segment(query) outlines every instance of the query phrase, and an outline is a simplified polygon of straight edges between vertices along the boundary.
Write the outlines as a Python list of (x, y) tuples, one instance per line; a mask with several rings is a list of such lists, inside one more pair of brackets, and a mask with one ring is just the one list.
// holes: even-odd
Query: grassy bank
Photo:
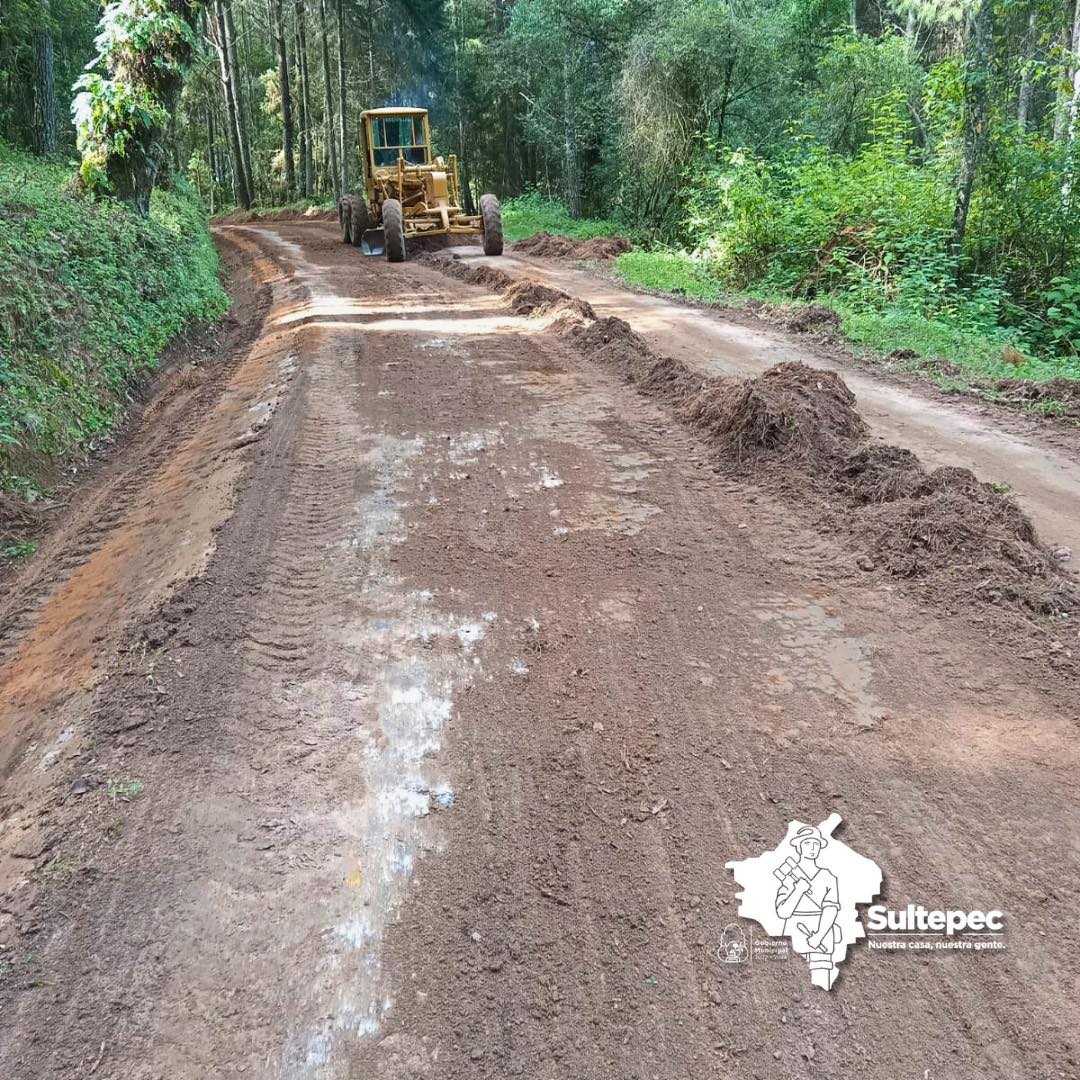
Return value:
[(71, 170), (63, 164), (47, 163), (0, 145), (0, 394), (0, 490), (27, 502), (38, 498), (65, 458), (103, 434), (122, 416), (134, 385), (156, 362), (164, 347), (189, 321), (217, 317), (228, 304), (219, 279), (219, 262), (200, 203), (187, 188), (155, 192), (150, 219), (143, 219), (109, 200), (93, 202), (70, 191)]
[(515, 242), (542, 232), (582, 239), (619, 234), (627, 235), (625, 227), (612, 220), (587, 218), (575, 219), (571, 218), (564, 204), (558, 201), (546, 199), (534, 192), (523, 196), (506, 200), (502, 203), (504, 235), (507, 241)]
[[(1006, 362), (1016, 340), (1015, 333), (994, 325), (992, 320), (984, 317), (978, 325), (962, 325), (947, 318), (930, 318), (896, 304), (875, 310), (848, 304), (842, 296), (819, 296), (815, 302), (835, 309), (841, 320), (841, 336), (857, 351), (870, 358), (890, 357), (890, 364), (907, 367), (948, 390), (976, 390), (994, 399), (998, 379), (1013, 379), (1034, 383), (1057, 379), (1080, 380), (1080, 358), (1030, 347), (1020, 354), (1021, 365)], [(711, 272), (708, 261), (676, 249), (638, 247), (614, 260), (614, 275), (627, 284), (653, 292), (695, 299), (707, 303), (735, 303), (752, 298), (789, 306), (799, 303), (789, 296), (761, 290), (733, 291)], [(503, 203), (507, 237), (515, 242), (541, 232), (583, 238), (616, 234), (633, 235), (616, 220), (570, 218), (563, 204), (531, 195)], [(1052, 398), (1042, 397), (1027, 404), (1034, 411), (1060, 413)]]

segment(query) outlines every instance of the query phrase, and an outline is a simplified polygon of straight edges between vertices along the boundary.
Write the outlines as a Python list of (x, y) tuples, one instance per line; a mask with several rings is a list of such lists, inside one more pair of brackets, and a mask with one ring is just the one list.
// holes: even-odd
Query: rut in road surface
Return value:
[[(10, 777), (45, 776), (37, 801), (5, 806), (4, 843), (17, 836), (21, 873), (0, 904), (7, 967), (0, 985), (0, 1074), (6, 1076), (527, 1077), (1019, 1077), (1070, 1075), (1077, 1055), (1070, 927), (1080, 886), (1064, 868), (1077, 826), (1075, 687), (987, 637), (987, 607), (953, 616), (853, 567), (851, 552), (785, 499), (715, 473), (711, 446), (546, 326), (554, 316), (518, 317), (495, 295), (414, 264), (392, 269), (333, 243), (329, 226), (276, 223), (227, 231), (279, 268), (260, 349), (296, 358), (267, 423), (246, 440), (231, 428), (204, 444), (203, 477), (239, 458), (223, 519), (161, 603), (118, 634), (119, 654), (82, 645), (103, 673), (77, 693), (84, 667), (71, 668), (64, 710), (20, 714), (32, 733)], [(845, 840), (885, 869), (888, 904), (931, 902), (1009, 912), (1007, 952), (924, 956), (853, 950), (832, 993), (811, 988), (801, 962), (725, 967), (715, 951), (738, 906), (726, 863), (773, 845), (792, 818), (819, 820), (841, 813)], [(152, 533), (134, 512), (118, 511), (112, 543), (159, 548), (189, 509), (162, 499)], [(22, 638), (63, 610), (60, 582), (34, 600)], [(37, 646), (13, 651), (2, 676), (32, 687)], [(108, 562), (112, 585), (135, 594), (140, 561)]]

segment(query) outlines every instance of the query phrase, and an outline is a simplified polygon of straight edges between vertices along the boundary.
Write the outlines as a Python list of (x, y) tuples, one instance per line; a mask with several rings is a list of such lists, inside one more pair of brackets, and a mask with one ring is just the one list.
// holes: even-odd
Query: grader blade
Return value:
[(364, 255), (378, 256), (384, 254), (385, 250), (385, 233), (383, 228), (367, 229), (362, 233), (361, 242), (361, 248)]

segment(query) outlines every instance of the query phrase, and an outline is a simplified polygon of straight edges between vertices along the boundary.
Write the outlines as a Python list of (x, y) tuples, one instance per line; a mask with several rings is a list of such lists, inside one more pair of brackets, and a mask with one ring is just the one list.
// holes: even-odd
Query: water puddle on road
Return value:
[(760, 688), (770, 695), (787, 694), (801, 688), (819, 692), (841, 703), (850, 713), (852, 720), (859, 728), (875, 728), (885, 714), (870, 688), (874, 671), (869, 660), (870, 646), (865, 640), (847, 634), (842, 619), (828, 612), (820, 603), (802, 598), (781, 596), (766, 600), (764, 607), (754, 611), (757, 618), (774, 629), (778, 636), (769, 644), (781, 646), (788, 658), (783, 667), (772, 666), (760, 672), (759, 682)]

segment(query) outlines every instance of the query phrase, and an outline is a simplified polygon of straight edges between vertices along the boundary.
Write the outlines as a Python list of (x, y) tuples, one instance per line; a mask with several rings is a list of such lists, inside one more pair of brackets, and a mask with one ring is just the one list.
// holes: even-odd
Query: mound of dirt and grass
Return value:
[(227, 304), (219, 278), (219, 262), (201, 205), (188, 187), (155, 192), (149, 219), (109, 199), (93, 201), (72, 192), (68, 169), (0, 146), (0, 347), (0, 490), (19, 501), (34, 501), (52, 483), (68, 456), (100, 439), (123, 414), (135, 387), (172, 338), (191, 321), (217, 317)]
[(1018, 378), (1000, 379), (994, 385), (995, 391), (1007, 402), (1041, 410), (1053, 414), (1080, 420), (1080, 380), (1061, 377), (1055, 377), (1050, 379), (1035, 381)]
[(542, 231), (512, 245), (515, 252), (536, 257), (601, 261), (613, 259), (631, 250), (632, 246), (629, 240), (621, 236), (600, 236), (581, 239)]
[(454, 254), (444, 251), (428, 251), (419, 255), (416, 261), (421, 264), (429, 266), (466, 283), (491, 289), (497, 292), (505, 292), (519, 280), (509, 274), (487, 263), (472, 265), (462, 261)]
[(277, 207), (253, 207), (246, 210), (237, 208), (214, 216), (213, 223), (217, 225), (242, 224), (256, 222), (269, 222), (299, 220), (324, 221), (338, 221), (337, 210), (331, 205), (299, 202), (294, 204)]
[(741, 466), (761, 460), (808, 463), (815, 467), (836, 462), (848, 446), (866, 437), (866, 427), (854, 407), (855, 397), (837, 373), (807, 367), (800, 363), (783, 363), (750, 380), (719, 380), (686, 401), (681, 411), (683, 417), (706, 434), (713, 445)]
[(517, 279), (489, 266), (470, 266), (446, 254), (425, 257), (426, 262), (462, 280), (501, 291), (512, 310), (519, 314), (558, 313), (550, 329), (567, 337), (584, 357), (607, 367), (646, 394), (663, 400), (715, 450), (719, 463), (741, 477), (809, 507), (823, 529), (843, 537), (857, 555), (858, 567), (917, 582), (943, 604), (983, 600), (1041, 616), (1080, 610), (1080, 590), (1015, 501), (963, 468), (942, 468), (929, 472), (910, 449), (869, 441), (868, 428), (857, 409), (855, 396), (838, 373), (795, 362), (781, 363), (750, 379), (704, 377), (681, 361), (658, 354), (626, 321), (613, 317), (597, 318), (589, 305), (533, 280)]
[(822, 528), (845, 538), (861, 568), (916, 582), (944, 604), (984, 601), (1044, 616), (1080, 610), (1080, 593), (1053, 551), (1039, 538), (1031, 522), (1014, 501), (965, 469), (942, 468), (929, 472), (909, 449), (868, 441), (868, 428), (857, 410), (855, 396), (839, 374), (798, 363), (782, 363), (751, 379), (704, 378), (679, 360), (658, 355), (625, 321), (608, 317), (566, 328), (582, 355), (611, 367), (643, 393), (665, 399), (681, 420), (699, 431), (726, 468), (814, 511)]

